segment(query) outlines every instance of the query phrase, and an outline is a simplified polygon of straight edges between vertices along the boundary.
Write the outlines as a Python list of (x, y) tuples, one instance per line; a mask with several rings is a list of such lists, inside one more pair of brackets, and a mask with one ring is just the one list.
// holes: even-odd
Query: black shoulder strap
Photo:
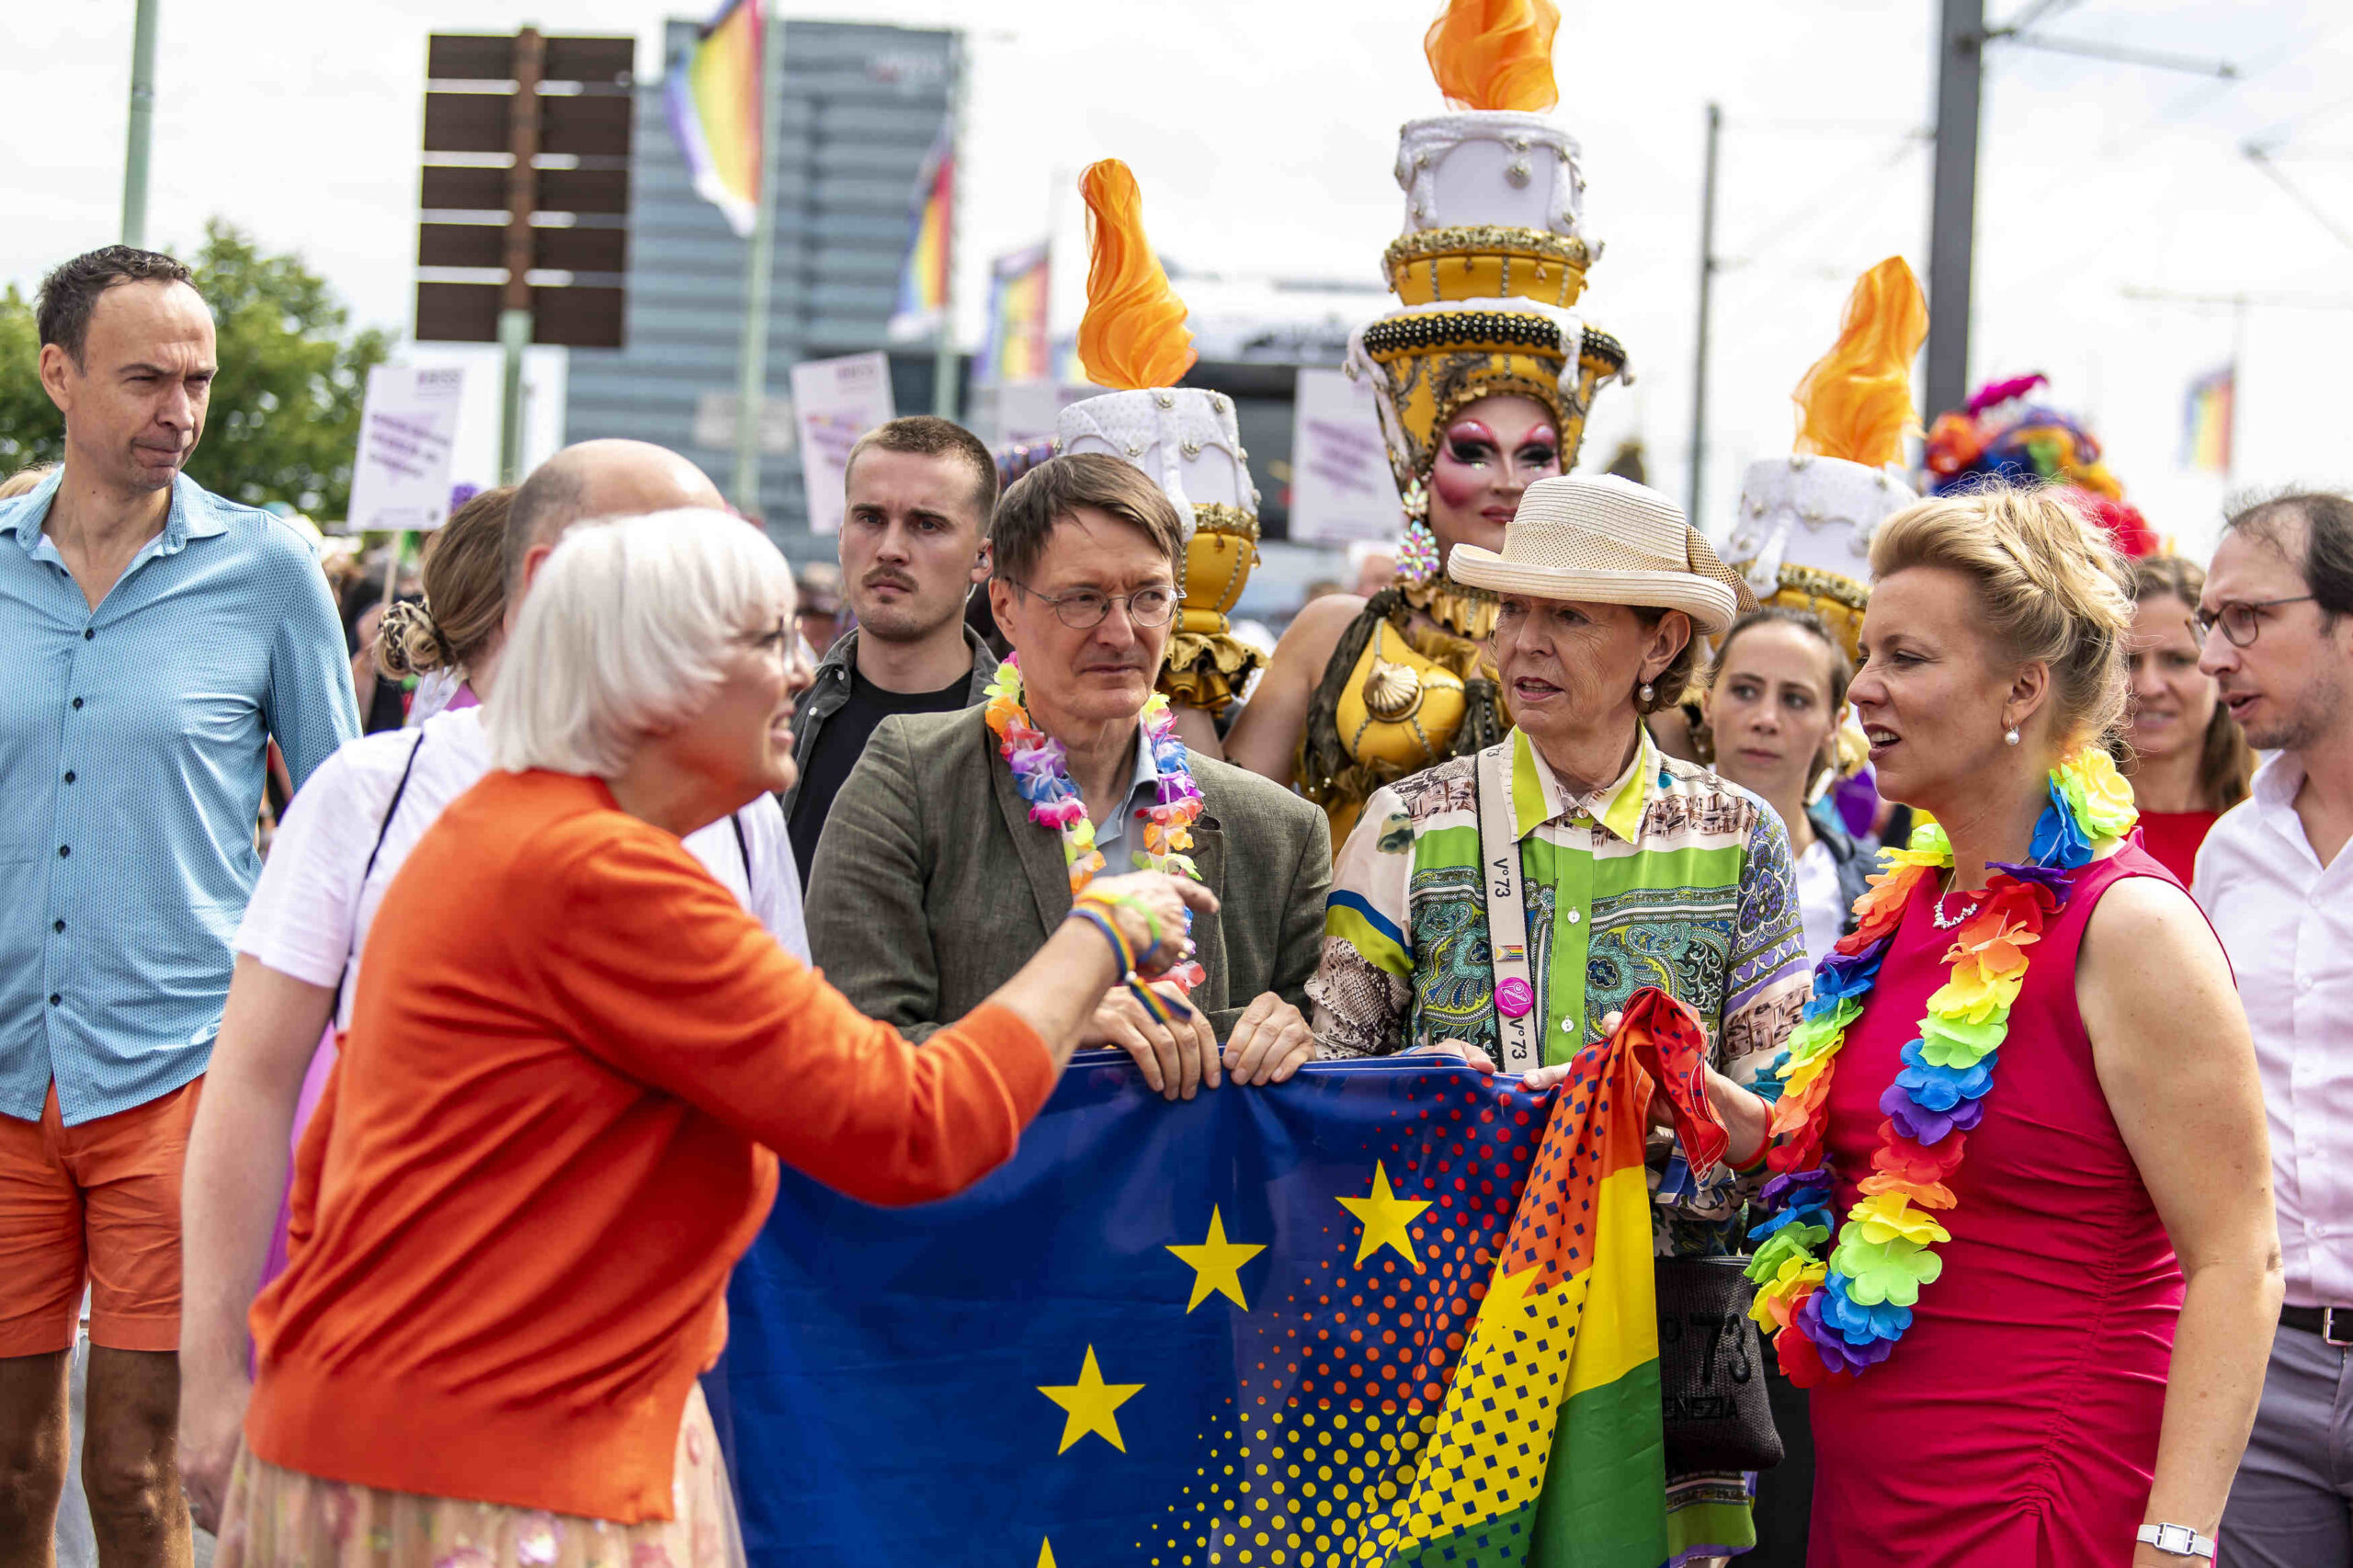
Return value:
[(742, 813), (732, 813), (729, 819), (738, 847), (745, 881), (747, 903), (756, 896), (753, 869), (749, 853), (747, 837), (742, 820)]
[[(426, 732), (420, 727), (387, 806), (355, 894), (355, 917), (358, 899), (373, 869), (411, 778), (416, 759), (426, 737)], [(348, 981), (348, 964), (344, 977), (338, 980), (334, 1007), (330, 1015), (330, 1028), (335, 1027), (340, 1021), (345, 990)]]
[(361, 886), (371, 873), (411, 778), (417, 756), (421, 752), (426, 732), (420, 728), (387, 806), (369, 856), (363, 869)]

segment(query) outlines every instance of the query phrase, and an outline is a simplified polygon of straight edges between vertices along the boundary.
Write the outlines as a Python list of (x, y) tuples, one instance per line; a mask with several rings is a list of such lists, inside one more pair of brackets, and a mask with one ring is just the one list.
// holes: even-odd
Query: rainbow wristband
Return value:
[(1124, 984), (1146, 1014), (1165, 1028), (1179, 1021), (1189, 1022), (1196, 1014), (1187, 1004), (1162, 995), (1142, 981), (1135, 972), (1132, 950), (1120, 933), (1115, 923), (1100, 912), (1100, 906), (1108, 901), (1092, 900), (1098, 907), (1086, 907), (1090, 901), (1083, 900), (1073, 905), (1072, 917), (1083, 920), (1101, 933), (1111, 946), (1117, 969), (1115, 979)]
[(1071, 917), (1084, 922), (1098, 931), (1111, 947), (1115, 966), (1115, 983), (1125, 979), (1132, 973), (1134, 963), (1134, 953), (1113, 922), (1102, 914), (1081, 903), (1074, 905)]
[(1157, 917), (1142, 901), (1130, 897), (1110, 895), (1090, 891), (1080, 897), (1079, 903), (1091, 903), (1102, 909), (1125, 908), (1137, 913), (1145, 922), (1152, 949), (1155, 949), (1162, 945), (1164, 939)]

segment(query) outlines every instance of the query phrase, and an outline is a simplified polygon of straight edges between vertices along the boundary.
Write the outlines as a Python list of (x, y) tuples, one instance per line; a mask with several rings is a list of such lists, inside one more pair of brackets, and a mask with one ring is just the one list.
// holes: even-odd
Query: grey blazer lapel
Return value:
[[(1070, 910), (1073, 902), (1059, 835), (1029, 820), (1029, 805), (1016, 786), (1009, 769), (995, 753), (994, 736), (983, 753), (997, 805), (1032, 892), (1040, 923), (1040, 940), (1049, 937)], [(985, 920), (991, 912), (982, 912)]]

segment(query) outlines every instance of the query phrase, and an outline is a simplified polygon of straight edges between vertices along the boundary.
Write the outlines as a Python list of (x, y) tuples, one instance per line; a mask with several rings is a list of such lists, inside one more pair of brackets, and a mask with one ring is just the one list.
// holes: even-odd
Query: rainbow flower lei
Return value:
[[(1003, 661), (989, 687), (985, 721), (1000, 740), (1000, 752), (1010, 767), (1017, 789), (1029, 803), (1030, 820), (1059, 834), (1074, 897), (1106, 866), (1082, 796), (1067, 769), (1064, 744), (1034, 727), (1025, 706), (1017, 654)], [(1202, 796), (1190, 770), (1188, 751), (1176, 733), (1167, 698), (1155, 691), (1141, 711), (1142, 733), (1158, 773), (1155, 802), (1147, 812), (1142, 847), (1131, 856), (1135, 868), (1199, 880), (1199, 872), (1188, 852), (1192, 846), (1190, 826), (1203, 812)], [(1198, 963), (1187, 963), (1165, 977), (1188, 987), (1199, 983), (1203, 974)]]
[(2027, 951), (2071, 894), (2072, 873), (2131, 828), (2137, 817), (2131, 792), (2104, 749), (2082, 748), (2049, 775), (2050, 803), (2037, 821), (2029, 864), (1996, 864), (1981, 903), (1955, 929), (1948, 982), (1929, 997), (1917, 1037), (1902, 1049), (1904, 1067), (1881, 1098), (1880, 1146), (1830, 1252), (1834, 1180), (1825, 1146), (1828, 1094), (1836, 1058), (1874, 983), (1910, 901), (1922, 881), (1952, 864), (1952, 850), (1941, 828), (1925, 824), (1904, 849), (1881, 851), (1883, 869), (1854, 907), (1859, 925), (1815, 971), (1814, 994), (1765, 1089), (1773, 1099), (1771, 1172), (1759, 1202), (1773, 1217), (1757, 1226), (1748, 1275), (1759, 1287), (1750, 1312), (1773, 1337), (1784, 1373), (1802, 1388), (1882, 1363), (1909, 1327), (1921, 1287), (1937, 1281), (1943, 1263), (1928, 1246), (1952, 1238), (1932, 1213), (1958, 1208), (1949, 1182), (1962, 1163), (1966, 1131), (1978, 1126), (2028, 965)]

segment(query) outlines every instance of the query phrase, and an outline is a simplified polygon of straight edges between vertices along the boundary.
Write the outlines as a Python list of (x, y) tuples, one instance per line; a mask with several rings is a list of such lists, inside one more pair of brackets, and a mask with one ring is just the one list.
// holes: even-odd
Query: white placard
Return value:
[(1298, 542), (1392, 541), (1401, 537), (1405, 521), (1390, 468), (1371, 387), (1334, 368), (1301, 368), (1296, 378), (1289, 536)]
[(347, 524), (351, 532), (437, 529), (449, 520), (453, 449), (464, 385), (464, 369), (455, 367), (379, 367), (369, 371)]
[(845, 510), (845, 487), (848, 455), (857, 439), (867, 431), (895, 417), (887, 358), (881, 352), (823, 360), (805, 360), (792, 367), (790, 380), (801, 449), (805, 501), (809, 526), (813, 534), (837, 534)]
[(1052, 437), (1059, 412), (1071, 399), (1050, 380), (1002, 383), (995, 390), (998, 445), (1024, 445)]
[[(736, 447), (739, 393), (730, 391), (707, 391), (699, 395), (690, 437), (697, 447), (732, 452)], [(768, 395), (761, 400), (757, 420), (757, 449), (762, 455), (788, 455), (797, 449), (793, 402), (788, 398)]]

